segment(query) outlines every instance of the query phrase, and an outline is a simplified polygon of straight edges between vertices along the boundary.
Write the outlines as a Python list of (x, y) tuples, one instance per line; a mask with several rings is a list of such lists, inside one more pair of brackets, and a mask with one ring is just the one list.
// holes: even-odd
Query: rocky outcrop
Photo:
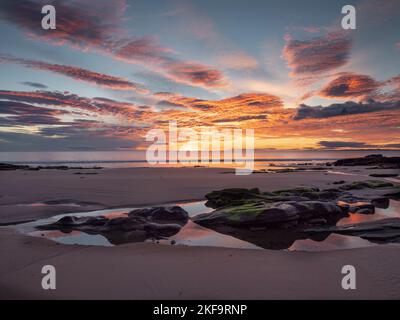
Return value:
[(210, 213), (200, 214), (191, 219), (197, 223), (204, 226), (227, 225), (239, 227), (271, 227), (284, 229), (307, 225), (318, 224), (322, 222), (327, 223), (331, 220), (337, 221), (339, 217), (346, 216), (346, 210), (336, 204), (331, 202), (313, 201), (291, 201), (271, 203), (266, 203), (261, 201), (259, 202), (249, 203), (237, 206), (232, 206), (221, 208)]
[(337, 161), (332, 164), (335, 166), (378, 166), (396, 168), (400, 168), (400, 157), (386, 157), (382, 155), (378, 154), (373, 154), (362, 158), (350, 158), (337, 160)]
[(365, 181), (356, 181), (351, 183), (345, 184), (339, 187), (339, 190), (345, 191), (352, 190), (357, 190), (369, 188), (372, 189), (376, 189), (390, 187), (391, 187), (395, 186), (391, 183), (378, 180), (367, 180)]
[(89, 234), (99, 234), (105, 236), (111, 243), (118, 244), (129, 242), (141, 242), (147, 239), (159, 239), (175, 235), (188, 221), (188, 212), (177, 206), (171, 207), (156, 207), (137, 209), (130, 212), (125, 216), (110, 219), (103, 216), (89, 217), (82, 217), (66, 216), (55, 222), (55, 223), (39, 226), (38, 229), (45, 230), (60, 230), (64, 232), (70, 232), (73, 230), (83, 231)]
[(24, 170), (28, 170), (29, 168), (29, 166), (25, 165), (17, 165), (4, 163), (0, 163), (0, 171), (17, 170), (21, 169)]
[(219, 208), (227, 206), (235, 206), (257, 202), (272, 203), (290, 201), (326, 200), (335, 199), (340, 195), (341, 191), (333, 189), (320, 191), (318, 188), (308, 187), (299, 187), (297, 188), (279, 190), (272, 192), (260, 192), (258, 188), (251, 189), (235, 188), (225, 189), (211, 192), (205, 195), (207, 201), (206, 205), (213, 208)]
[(94, 166), (96, 167), (71, 167), (62, 165), (44, 166), (35, 166), (35, 167), (27, 165), (20, 165), (4, 163), (0, 163), (0, 171), (17, 170), (24, 170), (35, 171), (43, 169), (46, 169), (51, 170), (49, 169), (58, 170), (68, 170), (77, 169), (81, 170), (86, 169), (84, 170), (95, 169), (102, 169), (102, 167)]
[[(252, 189), (234, 188), (214, 191), (206, 195), (207, 205), (215, 209), (211, 212), (198, 215), (191, 218), (195, 223), (214, 230), (220, 233), (227, 234), (267, 249), (282, 249), (289, 248), (296, 240), (305, 239), (312, 239), (318, 241), (324, 240), (331, 232), (327, 231), (330, 227), (334, 227), (339, 220), (352, 214), (360, 214), (369, 215), (375, 213), (375, 208), (389, 208), (389, 198), (394, 198), (400, 194), (400, 189), (389, 182), (374, 180), (367, 180), (348, 183), (342, 182), (335, 188), (321, 190), (314, 187), (300, 187), (269, 192), (262, 192), (256, 188)], [(308, 232), (308, 230), (324, 230), (324, 232)]]

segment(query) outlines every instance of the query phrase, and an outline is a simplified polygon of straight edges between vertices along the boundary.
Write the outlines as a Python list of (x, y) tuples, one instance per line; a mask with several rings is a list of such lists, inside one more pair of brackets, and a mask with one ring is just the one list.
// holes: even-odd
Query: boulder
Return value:
[(129, 242), (141, 242), (147, 239), (159, 239), (175, 235), (188, 221), (188, 212), (177, 206), (171, 207), (156, 207), (136, 209), (128, 213), (126, 217), (120, 217), (109, 219), (103, 216), (87, 217), (66, 216), (53, 223), (36, 227), (42, 230), (60, 230), (64, 232), (70, 232), (73, 230), (83, 231), (89, 234), (100, 234), (107, 238), (111, 243), (118, 244)]
[(324, 217), (327, 221), (334, 217), (347, 215), (342, 208), (336, 204), (331, 202), (313, 201), (295, 201), (279, 202), (271, 204), (260, 201), (237, 206), (231, 206), (222, 208), (209, 213), (200, 214), (192, 218), (194, 222), (205, 226), (226, 225), (230, 225), (238, 227), (247, 227), (268, 226), (278, 228), (282, 227), (285, 228), (302, 224), (306, 225), (308, 220), (320, 217)]

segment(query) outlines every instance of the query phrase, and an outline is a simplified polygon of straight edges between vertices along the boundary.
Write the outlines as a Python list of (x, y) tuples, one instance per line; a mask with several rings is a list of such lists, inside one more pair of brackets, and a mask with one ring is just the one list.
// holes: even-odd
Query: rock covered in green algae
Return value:
[(221, 208), (212, 212), (195, 216), (192, 220), (197, 223), (203, 225), (212, 225), (223, 224), (243, 227), (256, 226), (274, 226), (283, 228), (294, 227), (300, 224), (307, 224), (307, 221), (317, 218), (324, 217), (326, 222), (332, 217), (342, 216), (346, 214), (342, 208), (336, 204), (331, 202), (313, 201), (292, 201), (272, 203), (267, 203), (259, 201), (236, 206), (229, 206)]
[(357, 181), (347, 184), (343, 185), (338, 188), (341, 190), (358, 190), (368, 188), (375, 189), (380, 188), (391, 187), (395, 186), (391, 183), (378, 180), (369, 180), (365, 181)]
[(227, 206), (239, 206), (256, 202), (272, 203), (290, 201), (303, 201), (324, 199), (333, 199), (337, 198), (340, 191), (336, 190), (324, 190), (320, 191), (318, 188), (312, 187), (295, 187), (297, 188), (279, 190), (272, 192), (260, 192), (258, 188), (251, 189), (239, 188), (232, 188), (209, 192), (206, 196), (207, 201), (206, 205), (213, 208), (221, 208)]
[(256, 188), (252, 189), (234, 188), (214, 191), (206, 195), (208, 206), (217, 209), (212, 212), (199, 215), (191, 219), (196, 223), (207, 226), (222, 225), (231, 225), (236, 227), (271, 226), (280, 228), (305, 227), (312, 224), (316, 221), (320, 224), (324, 222), (328, 225), (333, 225), (342, 217), (350, 212), (364, 214), (373, 214), (375, 207), (388, 207), (390, 198), (379, 195), (352, 194), (364, 189), (377, 189), (386, 190), (394, 184), (377, 180), (365, 180), (341, 185), (337, 188), (332, 188), (323, 190), (313, 187), (298, 187), (270, 192), (261, 192)]

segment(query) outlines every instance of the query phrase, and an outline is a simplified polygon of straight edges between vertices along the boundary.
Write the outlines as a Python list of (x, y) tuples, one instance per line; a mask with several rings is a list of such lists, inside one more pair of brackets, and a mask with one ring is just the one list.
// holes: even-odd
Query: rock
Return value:
[(378, 208), (387, 209), (389, 206), (390, 202), (389, 197), (379, 197), (371, 199), (371, 204), (376, 207)]
[(328, 223), (326, 219), (322, 218), (317, 218), (315, 219), (311, 219), (309, 222), (310, 224), (315, 225), (326, 225)]
[(247, 227), (272, 226), (277, 228), (282, 227), (287, 227), (286, 222), (297, 221), (296, 226), (300, 223), (306, 224), (308, 220), (318, 217), (342, 216), (345, 214), (341, 208), (334, 203), (317, 201), (304, 201), (300, 202), (294, 201), (281, 202), (270, 204), (262, 202), (252, 203), (239, 206), (225, 207), (212, 212), (198, 215), (192, 218), (194, 222), (204, 226), (225, 225), (230, 225), (238, 227)]
[(64, 232), (70, 232), (74, 230), (82, 231), (91, 234), (100, 234), (107, 238), (111, 243), (118, 244), (130, 242), (141, 242), (147, 239), (159, 239), (175, 235), (188, 221), (188, 212), (177, 206), (172, 207), (156, 207), (137, 209), (129, 212), (127, 217), (119, 217), (111, 219), (102, 216), (90, 217), (84, 217), (66, 216), (51, 224), (36, 227), (41, 230), (60, 230)]
[(373, 208), (362, 208), (364, 209), (360, 209), (355, 212), (358, 214), (363, 214), (368, 215), (373, 214), (375, 213), (375, 209)]
[(264, 198), (260, 194), (259, 189), (255, 188), (254, 189), (234, 188), (225, 189), (218, 191), (213, 191), (205, 195), (205, 198), (208, 200), (206, 204), (208, 206), (214, 208), (222, 207), (226, 205), (232, 205), (232, 203), (243, 204), (247, 199), (251, 199)]
[(362, 158), (350, 158), (338, 160), (334, 162), (334, 166), (374, 166), (378, 165), (383, 166), (389, 165), (396, 168), (400, 168), (400, 157), (384, 157), (383, 155), (377, 154), (373, 154)]
[(356, 203), (354, 204), (350, 204), (349, 211), (349, 212), (353, 213), (364, 214), (374, 214), (375, 212), (375, 206), (369, 203)]
[(309, 228), (304, 231), (310, 234), (334, 233), (353, 236), (357, 236), (372, 242), (381, 243), (400, 242), (400, 218), (390, 218), (376, 221), (367, 222), (355, 224), (349, 224), (341, 226), (322, 227), (316, 228)]
[(129, 216), (138, 216), (146, 218), (147, 220), (156, 221), (172, 221), (179, 222), (185, 224), (188, 220), (188, 213), (179, 206), (174, 206), (170, 207), (158, 207), (146, 208), (136, 209), (128, 213)]
[(21, 169), (25, 170), (29, 169), (29, 166), (25, 165), (17, 165), (4, 163), (0, 163), (0, 171), (5, 170), (3, 171), (12, 170), (16, 170)]
[(377, 173), (379, 174), (371, 174), (368, 176), (375, 177), (398, 177), (398, 174), (386, 174), (380, 173), (382, 174)]
[(391, 183), (377, 180), (367, 180), (365, 181), (357, 181), (347, 184), (340, 186), (339, 189), (343, 191), (348, 190), (356, 190), (368, 188), (376, 189), (379, 188), (391, 187), (395, 186)]
[(339, 181), (335, 181), (331, 184), (337, 185), (346, 183), (345, 182), (344, 180), (340, 180)]
[[(214, 191), (206, 195), (208, 205), (216, 209), (212, 212), (198, 215), (192, 218), (193, 222), (221, 233), (230, 235), (268, 249), (279, 249), (288, 248), (298, 239), (312, 239), (319, 242), (329, 236), (329, 228), (335, 226), (340, 219), (349, 216), (350, 212), (360, 214), (375, 214), (375, 207), (385, 208), (389, 207), (389, 199), (400, 194), (399, 188), (388, 182), (373, 180), (368, 180), (342, 184), (336, 188), (321, 190), (317, 188), (303, 186), (269, 192), (261, 192), (257, 189), (229, 189)], [(308, 233), (306, 231), (317, 226), (325, 232)], [(390, 197), (386, 194), (390, 192)]]

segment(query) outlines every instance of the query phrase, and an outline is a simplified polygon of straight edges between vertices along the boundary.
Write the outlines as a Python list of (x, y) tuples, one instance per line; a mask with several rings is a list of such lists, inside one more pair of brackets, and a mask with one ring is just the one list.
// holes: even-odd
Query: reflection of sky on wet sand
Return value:
[(375, 214), (351, 214), (347, 217), (340, 220), (337, 225), (341, 225), (357, 223), (365, 222), (374, 221), (387, 218), (400, 218), (400, 202), (398, 201), (390, 200), (389, 208), (385, 209), (375, 208)]
[(357, 248), (378, 245), (365, 240), (358, 237), (349, 236), (345, 236), (337, 234), (330, 234), (325, 240), (320, 242), (311, 240), (310, 239), (304, 240), (299, 240), (295, 241), (293, 245), (287, 250), (292, 251), (327, 251), (331, 250), (344, 249)]
[(181, 230), (179, 233), (172, 237), (167, 240), (161, 240), (160, 243), (168, 244), (172, 241), (175, 241), (177, 245), (207, 246), (213, 246), (233, 248), (260, 249), (262, 248), (248, 242), (237, 239), (231, 236), (225, 235), (206, 228), (200, 226), (191, 221), (189, 221)]
[(42, 231), (36, 231), (29, 233), (29, 235), (38, 237), (42, 237), (53, 240), (59, 243), (66, 244), (92, 245), (101, 246), (113, 246), (104, 236), (100, 235), (90, 235), (80, 231), (63, 232), (60, 230), (52, 230), (50, 231), (44, 230)]

